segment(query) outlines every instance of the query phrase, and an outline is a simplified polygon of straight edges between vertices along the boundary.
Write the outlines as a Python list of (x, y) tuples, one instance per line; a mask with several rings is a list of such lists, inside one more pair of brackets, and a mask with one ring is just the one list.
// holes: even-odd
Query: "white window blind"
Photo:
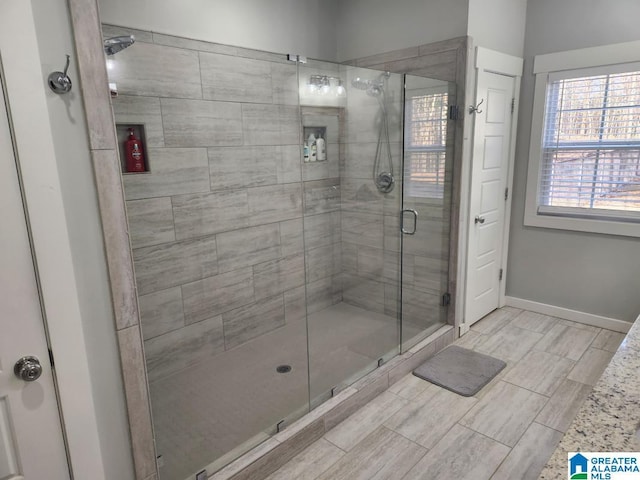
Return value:
[(412, 94), (407, 100), (405, 139), (405, 183), (406, 193), (412, 197), (442, 199), (444, 194), (448, 105), (448, 94), (440, 89), (434, 89), (433, 93)]
[(640, 221), (640, 71), (617, 73), (607, 73), (576, 78), (550, 78), (547, 90), (538, 204), (538, 214), (612, 218), (623, 221)]

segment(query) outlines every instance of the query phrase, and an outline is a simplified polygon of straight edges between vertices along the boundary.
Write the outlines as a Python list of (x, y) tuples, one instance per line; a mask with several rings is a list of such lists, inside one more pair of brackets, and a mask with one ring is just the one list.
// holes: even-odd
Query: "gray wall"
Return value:
[(467, 27), (468, 0), (397, 0), (393, 1), (383, 0), (341, 0), (338, 5), (338, 13), (336, 18), (337, 32), (337, 61), (345, 61), (399, 49), (421, 45), (466, 35)]
[(634, 238), (525, 227), (523, 226), (524, 204), (533, 99), (534, 78), (532, 74), (532, 63), (534, 55), (640, 39), (637, 21), (640, 16), (640, 3), (634, 0), (613, 0), (606, 2), (598, 0), (529, 0), (525, 44), (525, 73), (523, 79), (517, 145), (509, 260), (507, 274), (507, 295), (632, 322), (640, 312), (640, 239)]
[(114, 319), (94, 177), (89, 149), (85, 115), (80, 93), (69, 14), (65, 0), (54, 0), (45, 2), (32, 2), (42, 65), (43, 78), (64, 66), (64, 52), (72, 55), (70, 74), (75, 86), (69, 95), (58, 96), (46, 88), (47, 101), (62, 192), (83, 324), (83, 331), (90, 360), (89, 367), (92, 379), (93, 396), (105, 471), (95, 477), (129, 480), (134, 478), (127, 416), (124, 397), (118, 348), (115, 333)]
[(213, 2), (204, 0), (138, 0), (134, 2), (127, 0), (98, 0), (102, 23), (118, 25), (195, 39), (275, 52), (294, 53), (325, 60), (335, 60), (336, 50), (336, 33), (335, 28), (336, 0), (217, 0)]
[(523, 55), (527, 4), (527, 0), (469, 0), (468, 25), (468, 33), (474, 40), (475, 46), (480, 46), (519, 57)]

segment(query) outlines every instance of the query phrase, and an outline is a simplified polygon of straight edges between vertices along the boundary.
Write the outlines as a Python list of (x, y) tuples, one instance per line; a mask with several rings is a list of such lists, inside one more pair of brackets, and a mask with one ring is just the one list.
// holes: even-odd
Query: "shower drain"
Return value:
[(281, 365), (276, 368), (276, 371), (281, 374), (288, 373), (292, 370), (292, 367), (289, 365)]

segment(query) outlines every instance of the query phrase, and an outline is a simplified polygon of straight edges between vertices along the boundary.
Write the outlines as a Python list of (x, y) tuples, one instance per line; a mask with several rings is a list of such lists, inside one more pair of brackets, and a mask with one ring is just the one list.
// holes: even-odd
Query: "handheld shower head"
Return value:
[(134, 44), (136, 38), (132, 35), (127, 36), (120, 36), (109, 38), (104, 40), (104, 50), (106, 55), (110, 56), (115, 54), (121, 51)]

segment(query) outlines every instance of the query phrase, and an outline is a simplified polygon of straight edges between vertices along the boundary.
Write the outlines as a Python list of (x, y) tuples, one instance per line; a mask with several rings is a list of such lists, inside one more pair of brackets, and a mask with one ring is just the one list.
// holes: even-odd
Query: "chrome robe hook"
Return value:
[(48, 83), (51, 90), (58, 94), (65, 94), (71, 91), (72, 87), (72, 82), (70, 78), (67, 74), (68, 69), (70, 64), (70, 56), (66, 54), (66, 64), (63, 72), (57, 71), (51, 73), (48, 78)]
[(484, 100), (483, 98), (476, 106), (471, 105), (470, 107), (469, 105), (469, 114), (480, 113), (484, 112), (478, 108), (483, 104)]

